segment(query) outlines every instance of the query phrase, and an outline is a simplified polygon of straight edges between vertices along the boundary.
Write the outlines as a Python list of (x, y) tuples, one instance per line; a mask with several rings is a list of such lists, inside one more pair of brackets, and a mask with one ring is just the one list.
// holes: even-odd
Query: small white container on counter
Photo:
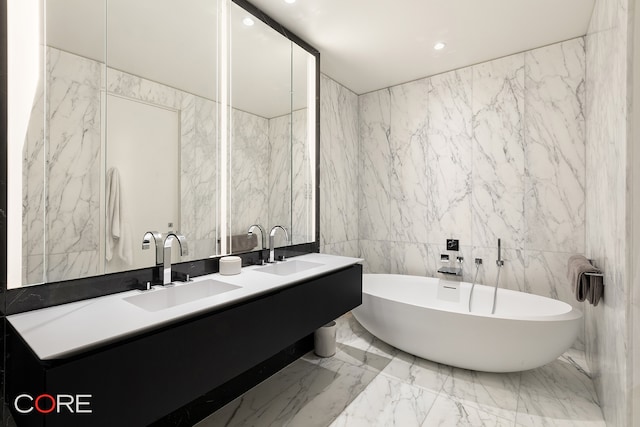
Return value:
[(228, 256), (220, 258), (219, 264), (219, 273), (222, 275), (233, 275), (240, 274), (241, 270), (242, 262), (241, 258), (237, 256)]

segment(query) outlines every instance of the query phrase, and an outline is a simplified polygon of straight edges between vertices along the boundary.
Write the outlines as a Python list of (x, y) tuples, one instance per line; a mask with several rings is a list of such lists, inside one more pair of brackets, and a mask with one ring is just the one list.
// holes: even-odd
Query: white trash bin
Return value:
[(332, 357), (336, 352), (336, 321), (331, 321), (331, 322), (316, 330), (314, 334), (314, 342), (315, 354), (320, 357)]

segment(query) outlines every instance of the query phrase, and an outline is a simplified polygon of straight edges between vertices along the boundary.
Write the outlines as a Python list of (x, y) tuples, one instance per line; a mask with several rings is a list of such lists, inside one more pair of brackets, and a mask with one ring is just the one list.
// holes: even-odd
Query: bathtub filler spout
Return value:
[(174, 239), (178, 241), (180, 249), (180, 256), (188, 255), (188, 249), (187, 242), (185, 237), (179, 234), (173, 233), (169, 233), (166, 237), (164, 241), (164, 252), (163, 256), (164, 260), (163, 265), (163, 286), (172, 283), (171, 276), (171, 254), (172, 242)]
[[(461, 277), (463, 273), (462, 268), (458, 267), (449, 267), (449, 255), (445, 254), (441, 254), (441, 263), (443, 264), (437, 272), (441, 274), (457, 276)], [(460, 266), (463, 261), (463, 257), (457, 257), (457, 262)]]

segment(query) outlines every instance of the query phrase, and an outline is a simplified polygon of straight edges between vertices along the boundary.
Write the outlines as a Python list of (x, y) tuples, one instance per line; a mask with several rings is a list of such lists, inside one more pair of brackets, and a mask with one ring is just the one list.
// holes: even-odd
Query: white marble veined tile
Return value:
[(428, 195), (430, 191), (425, 180), (428, 175), (427, 164), (427, 156), (428, 144), (427, 137), (428, 115), (427, 105), (429, 88), (429, 79), (422, 79), (390, 88), (390, 127), (391, 167), (389, 178), (392, 240), (407, 242), (427, 242), (427, 213), (429, 204)]
[(431, 276), (430, 272), (428, 268), (428, 245), (423, 243), (397, 242), (388, 242), (389, 251), (386, 256), (389, 258), (390, 268), (388, 271), (380, 271), (380, 273), (400, 274), (426, 276)]
[(421, 426), (426, 416), (437, 397), (436, 393), (398, 381), (384, 375), (379, 375), (372, 381), (362, 393), (355, 398), (347, 408), (330, 426), (335, 427), (348, 427), (395, 426), (402, 427)]
[(194, 234), (191, 239), (212, 239), (216, 233), (217, 225), (215, 212), (217, 211), (217, 157), (218, 146), (217, 142), (216, 111), (217, 107), (215, 103), (204, 98), (196, 97), (193, 104), (194, 128), (192, 146), (195, 160), (190, 170), (186, 171), (194, 188)]
[(584, 251), (585, 191), (585, 61), (584, 38), (579, 38), (526, 52), (525, 57), (525, 108), (526, 168), (527, 172), (525, 209), (527, 225), (527, 247), (531, 249), (570, 252), (580, 252)]
[(106, 77), (107, 81), (106, 86), (108, 92), (148, 102), (157, 105), (172, 108), (179, 108), (184, 93), (174, 88), (131, 74), (127, 73), (111, 68), (107, 68)]
[(390, 125), (390, 89), (383, 89), (359, 97), (360, 164), (359, 169), (360, 176), (359, 181), (360, 194), (359, 199), (359, 239), (377, 239), (386, 240), (392, 237), (391, 222), (391, 211), (390, 176), (393, 166), (393, 160), (390, 139), (391, 132)]
[(307, 109), (292, 111), (292, 126), (291, 161), (292, 181), (291, 222), (290, 239), (292, 244), (306, 243), (315, 239), (314, 231), (313, 216), (315, 209), (312, 196), (313, 176), (316, 170), (315, 165), (311, 164), (311, 155), (307, 141)]
[(26, 256), (23, 261), (23, 266), (24, 274), (23, 276), (25, 280), (22, 284), (36, 284), (45, 282), (47, 280), (44, 274), (44, 263), (45, 255), (41, 254), (40, 255), (30, 256)]
[(536, 369), (523, 372), (521, 378), (520, 392), (526, 391), (529, 395), (544, 395), (560, 399), (570, 399), (583, 400), (598, 405), (598, 399), (591, 379), (585, 372), (580, 370), (566, 359), (562, 357), (548, 364)]
[(321, 241), (325, 243), (333, 243), (358, 238), (358, 179), (359, 157), (358, 122), (358, 96), (346, 88), (322, 74), (321, 79), (321, 152), (320, 167)]
[(629, 1), (613, 2), (597, 1), (586, 37), (586, 135), (586, 231), (585, 254), (604, 270), (606, 284), (604, 298), (598, 307), (586, 306), (585, 336), (587, 356), (608, 425), (629, 425), (627, 395), (629, 374), (628, 355), (630, 344), (628, 317), (628, 300), (630, 293), (627, 283), (624, 251), (625, 245), (620, 236), (626, 236), (625, 203), (627, 196), (627, 172), (621, 165), (626, 164), (629, 141), (627, 137), (629, 48)]
[(351, 240), (351, 241), (326, 244), (322, 245), (320, 251), (322, 253), (344, 256), (355, 257), (359, 257), (359, 241), (355, 240)]
[(391, 263), (390, 254), (393, 243), (394, 242), (369, 240), (362, 239), (359, 241), (360, 247), (360, 257), (364, 259), (363, 266), (363, 273), (389, 273), (391, 270)]
[(63, 253), (96, 250), (99, 243), (100, 163), (101, 129), (100, 63), (54, 49), (48, 49), (47, 63), (48, 77), (48, 114), (49, 120), (47, 170), (48, 183), (47, 200), (47, 211), (49, 220), (47, 226), (47, 253)]
[(526, 389), (522, 389), (520, 394), (516, 424), (519, 427), (607, 427), (602, 415), (601, 408), (596, 404), (586, 400), (570, 398), (559, 398), (542, 394), (530, 394)]
[(522, 248), (524, 243), (524, 150), (523, 127), (524, 89), (524, 54), (520, 54), (473, 66), (473, 162), (472, 185), (472, 241), (474, 246), (491, 246), (499, 236), (504, 239), (507, 247)]
[[(22, 214), (23, 238), (23, 258), (44, 253), (45, 218), (45, 157), (44, 134), (45, 130), (44, 113), (45, 109), (44, 84), (40, 79), (36, 92), (23, 147), (23, 163), (22, 167), (23, 179), (23, 210)], [(32, 283), (28, 281), (24, 283)]]
[(46, 282), (52, 282), (97, 275), (102, 267), (98, 251), (85, 251), (81, 252), (74, 252), (59, 254), (52, 254), (47, 256), (47, 269)]
[(428, 205), (427, 216), (428, 242), (437, 244), (454, 235), (464, 243), (471, 245), (471, 202), (472, 144), (472, 68), (468, 67), (429, 78), (428, 122), (427, 135), (428, 141), (426, 177), (425, 183)]
[[(270, 147), (269, 152), (268, 194), (274, 196), (268, 198), (268, 217), (267, 224), (268, 230), (275, 225), (281, 225), (291, 232), (291, 204), (292, 200), (291, 175), (291, 140), (292, 136), (291, 131), (292, 119), (290, 115), (269, 119), (268, 124), (268, 139)], [(284, 234), (277, 234), (275, 242), (276, 246), (285, 246)]]
[(451, 375), (445, 383), (442, 392), (454, 398), (465, 407), (473, 407), (502, 418), (514, 421), (516, 416), (518, 397), (518, 391), (520, 383), (520, 373), (487, 373), (454, 368)]
[(450, 427), (454, 426), (459, 427), (513, 427), (514, 423), (512, 419), (501, 418), (474, 406), (466, 405), (454, 397), (444, 394), (440, 393), (421, 427)]
[(375, 373), (338, 360), (328, 360), (320, 366), (300, 359), (287, 367), (285, 371), (268, 379), (241, 397), (232, 402), (197, 425), (202, 427), (217, 426), (313, 426), (324, 427), (329, 425), (340, 415), (353, 399), (367, 387), (375, 377)]
[(417, 357), (399, 350), (398, 352), (388, 365), (382, 370), (382, 375), (387, 376), (411, 385), (426, 389), (436, 394), (439, 393), (445, 382), (451, 374), (453, 368)]
[[(187, 239), (192, 241), (197, 239), (196, 234), (197, 221), (195, 217), (196, 201), (196, 187), (197, 179), (193, 172), (193, 167), (196, 163), (195, 142), (196, 137), (195, 120), (195, 95), (186, 95), (181, 99), (180, 128), (180, 171), (181, 175), (180, 184), (180, 230)], [(197, 259), (195, 250), (190, 250), (188, 255), (183, 259)]]
[(261, 224), (264, 228), (268, 227), (269, 203), (269, 154), (270, 150), (269, 141), (269, 121), (261, 117), (233, 109), (233, 142), (231, 148), (231, 160), (230, 177), (232, 190), (229, 222), (232, 234), (244, 234), (252, 224)]

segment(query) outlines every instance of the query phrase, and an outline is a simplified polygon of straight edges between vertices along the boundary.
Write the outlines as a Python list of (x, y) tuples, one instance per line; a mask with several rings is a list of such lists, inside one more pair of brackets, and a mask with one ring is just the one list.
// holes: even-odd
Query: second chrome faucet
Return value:
[(183, 235), (171, 232), (167, 234), (163, 242), (162, 238), (162, 234), (156, 231), (150, 231), (145, 233), (143, 237), (142, 248), (144, 250), (149, 249), (152, 239), (155, 244), (156, 252), (156, 266), (162, 266), (162, 284), (165, 285), (172, 283), (171, 276), (171, 251), (173, 240), (177, 241), (180, 247), (180, 256), (188, 255), (188, 247), (186, 239)]
[(272, 263), (276, 262), (275, 259), (275, 249), (274, 238), (278, 229), (282, 230), (284, 232), (286, 241), (289, 242), (289, 238), (287, 230), (283, 227), (279, 225), (275, 225), (271, 230), (269, 234), (269, 254), (268, 263)]

